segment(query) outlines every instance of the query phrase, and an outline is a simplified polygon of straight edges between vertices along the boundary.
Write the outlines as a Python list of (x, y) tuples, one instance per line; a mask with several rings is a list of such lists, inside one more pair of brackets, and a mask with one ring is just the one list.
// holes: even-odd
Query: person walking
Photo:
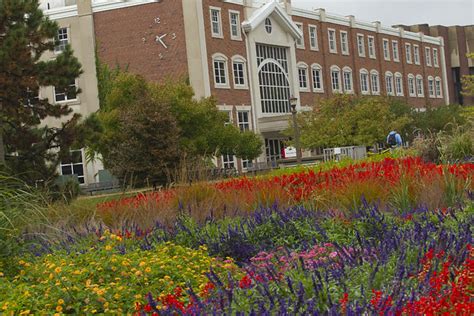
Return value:
[(400, 134), (395, 131), (392, 131), (388, 134), (387, 139), (387, 143), (390, 148), (399, 147), (401, 147), (403, 143)]

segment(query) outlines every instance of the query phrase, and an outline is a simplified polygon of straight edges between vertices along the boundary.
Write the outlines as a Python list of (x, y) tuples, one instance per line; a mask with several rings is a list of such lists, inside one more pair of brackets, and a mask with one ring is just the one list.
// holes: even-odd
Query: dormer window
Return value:
[(265, 29), (268, 34), (271, 34), (272, 32), (272, 23), (270, 19), (271, 18), (266, 18), (265, 23)]

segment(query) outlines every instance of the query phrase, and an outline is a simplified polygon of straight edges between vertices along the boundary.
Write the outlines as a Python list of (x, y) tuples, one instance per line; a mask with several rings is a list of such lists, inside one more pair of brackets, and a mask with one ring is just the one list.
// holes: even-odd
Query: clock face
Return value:
[[(160, 32), (161, 18), (157, 16), (154, 20), (154, 24), (158, 26), (158, 30), (155, 34), (155, 39), (154, 37), (155, 42), (159, 47), (158, 49), (159, 53), (158, 55), (160, 59), (164, 59), (165, 55), (173, 41), (175, 41), (177, 37), (176, 33), (166, 32)], [(143, 38), (144, 42), (146, 41), (146, 38)]]

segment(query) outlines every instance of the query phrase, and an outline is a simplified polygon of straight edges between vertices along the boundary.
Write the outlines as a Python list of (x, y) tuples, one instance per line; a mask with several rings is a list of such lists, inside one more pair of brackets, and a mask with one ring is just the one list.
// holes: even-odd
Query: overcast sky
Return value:
[(389, 26), (397, 24), (417, 24), (428, 23), (434, 25), (470, 25), (474, 24), (474, 0), (292, 0), (293, 6), (308, 9), (325, 8), (327, 12), (334, 13), (341, 15), (353, 15), (358, 19), (369, 22), (376, 21), (381, 21), (383, 25)]

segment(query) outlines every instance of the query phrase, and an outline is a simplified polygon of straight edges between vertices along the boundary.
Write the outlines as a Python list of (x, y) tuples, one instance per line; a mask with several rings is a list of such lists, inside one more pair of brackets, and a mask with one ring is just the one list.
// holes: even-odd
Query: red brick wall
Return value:
[[(186, 78), (188, 71), (182, 3), (182, 1), (163, 1), (158, 3), (146, 4), (94, 13), (94, 23), (98, 55), (101, 61), (114, 68), (117, 64), (123, 67), (127, 67), (130, 72), (139, 74), (152, 81), (161, 82), (167, 78), (173, 79)], [(155, 41), (156, 36), (160, 36), (164, 34), (168, 34), (163, 40), (168, 47), (167, 49)], [(160, 18), (160, 23), (155, 23), (156, 18)], [(176, 38), (172, 39), (175, 32)]]
[[(245, 19), (243, 6), (224, 2), (216, 0), (203, 0), (203, 8), (204, 22), (208, 59), (211, 93), (218, 101), (218, 105), (251, 105), (251, 99), (249, 89), (233, 89), (232, 56), (239, 55), (248, 60), (246, 49), (245, 38), (242, 31), (242, 41), (235, 40), (231, 40), (229, 17), (229, 10), (239, 11), (241, 23)], [(214, 81), (213, 65), (212, 56), (217, 53), (225, 55), (228, 59), (227, 67), (230, 89), (215, 88)], [(210, 10), (210, 6), (221, 7), (221, 17), (223, 34), (223, 38), (213, 38), (211, 33)], [(247, 73), (246, 81), (248, 85), (248, 73)]]

